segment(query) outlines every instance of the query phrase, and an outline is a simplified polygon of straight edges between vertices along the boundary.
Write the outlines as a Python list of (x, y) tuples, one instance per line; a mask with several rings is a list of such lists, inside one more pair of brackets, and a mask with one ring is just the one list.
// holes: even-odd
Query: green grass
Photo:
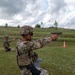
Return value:
[(71, 45), (69, 44), (70, 42), (67, 44), (67, 48), (63, 48), (62, 44), (61, 44), (58, 42), (57, 41), (57, 45), (53, 45), (54, 41), (51, 45), (49, 45), (38, 51), (39, 56), (43, 58), (41, 59), (43, 59), (41, 65), (42, 63), (42, 67), (47, 69), (49, 72), (50, 73), (52, 74), (50, 75), (74, 75), (75, 73), (75, 66), (74, 68), (75, 64), (75, 58), (74, 60), (75, 54), (75, 49), (74, 45), (71, 44), (72, 46), (68, 46)]
[(15, 52), (10, 52), (6, 53), (3, 48), (2, 50), (1, 48), (0, 53), (0, 75), (20, 75), (19, 70), (16, 63), (16, 56)]
[[(75, 30), (70, 30), (66, 29), (68, 30), (63, 29), (59, 29), (59, 31), (61, 30), (63, 33), (63, 35), (59, 37), (59, 40), (58, 41), (54, 41), (49, 44), (46, 46), (40, 49), (36, 50), (33, 51), (36, 51), (38, 54), (40, 59), (41, 58), (42, 58), (41, 65), (42, 68), (47, 69), (50, 74), (53, 75), (75, 75), (75, 37), (74, 33), (75, 35)], [(20, 75), (20, 71), (17, 65), (16, 56), (16, 51), (15, 47), (16, 47), (17, 40), (13, 42), (10, 44), (11, 46), (14, 50), (13, 52), (5, 52), (3, 46), (3, 39), (4, 35), (8, 34), (10, 37), (11, 38), (15, 37), (20, 38), (19, 33), (19, 29), (17, 28), (12, 27), (14, 28), (0, 28), (0, 75)], [(34, 38), (32, 39), (37, 39), (49, 36), (49, 33), (52, 31), (56, 31), (53, 29), (34, 29)], [(63, 48), (63, 44), (64, 40), (66, 43), (66, 48)], [(69, 35), (70, 37), (66, 37), (66, 35)], [(72, 36), (74, 37), (72, 39), (71, 35)], [(69, 34), (70, 32), (70, 36)]]

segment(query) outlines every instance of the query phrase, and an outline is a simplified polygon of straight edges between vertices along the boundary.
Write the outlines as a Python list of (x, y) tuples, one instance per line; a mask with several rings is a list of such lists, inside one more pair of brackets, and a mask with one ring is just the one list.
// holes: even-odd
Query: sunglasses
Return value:
[(28, 33), (32, 36), (33, 36), (33, 33), (31, 32)]

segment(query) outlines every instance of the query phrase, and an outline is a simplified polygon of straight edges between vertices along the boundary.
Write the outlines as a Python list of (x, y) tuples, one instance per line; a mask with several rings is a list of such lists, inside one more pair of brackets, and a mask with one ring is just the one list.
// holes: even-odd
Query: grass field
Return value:
[[(48, 72), (52, 75), (75, 75), (75, 57), (74, 59), (75, 55), (75, 31), (73, 30), (64, 29), (59, 29), (59, 31), (61, 30), (63, 33), (59, 38), (57, 41), (53, 41), (49, 44), (43, 48), (35, 51), (38, 53), (40, 59), (41, 58), (42, 58), (41, 67), (42, 67), (48, 70)], [(0, 75), (20, 75), (20, 71), (17, 65), (16, 58), (16, 48), (15, 50), (17, 40), (11, 43), (11, 47), (15, 49), (14, 50), (13, 52), (5, 52), (2, 44), (3, 39), (4, 35), (8, 34), (11, 37), (9, 38), (17, 37), (15, 38), (20, 38), (19, 31), (19, 29), (17, 28), (6, 28), (0, 27)], [(32, 39), (37, 39), (49, 36), (51, 31), (52, 32), (55, 30), (53, 29), (35, 29), (34, 32), (34, 38)], [(66, 43), (66, 48), (63, 48), (63, 44), (64, 40)]]

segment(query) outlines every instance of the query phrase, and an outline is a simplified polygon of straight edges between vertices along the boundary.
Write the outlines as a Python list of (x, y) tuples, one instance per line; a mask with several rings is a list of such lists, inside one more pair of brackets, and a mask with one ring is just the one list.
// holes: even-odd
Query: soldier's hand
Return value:
[(58, 39), (58, 34), (51, 34), (50, 39), (51, 40), (53, 40), (54, 41)]
[(15, 38), (13, 38), (13, 41), (17, 39)]

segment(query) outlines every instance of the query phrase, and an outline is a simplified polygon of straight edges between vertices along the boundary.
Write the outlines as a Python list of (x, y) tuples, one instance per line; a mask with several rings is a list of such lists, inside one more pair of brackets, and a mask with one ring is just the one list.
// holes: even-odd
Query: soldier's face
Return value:
[(27, 35), (25, 36), (27, 37), (25, 37), (27, 41), (31, 41), (33, 36), (29, 34)]

